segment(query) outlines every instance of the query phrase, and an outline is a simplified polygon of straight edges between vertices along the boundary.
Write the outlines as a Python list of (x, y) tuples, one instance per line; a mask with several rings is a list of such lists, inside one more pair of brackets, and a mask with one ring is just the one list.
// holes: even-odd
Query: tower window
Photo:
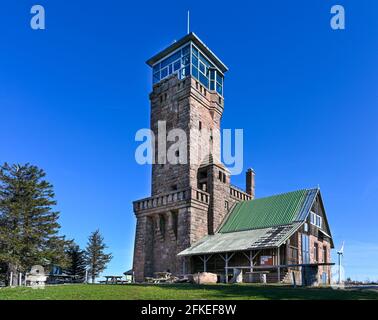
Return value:
[(160, 215), (159, 218), (159, 225), (161, 234), (163, 237), (164, 239), (165, 235), (165, 225), (166, 227), (165, 221), (165, 217), (164, 215)]
[(208, 58), (205, 54), (207, 52), (203, 52), (196, 47), (194, 43), (186, 44), (172, 52), (159, 62), (153, 65), (152, 69), (153, 69), (152, 73), (153, 85), (174, 74), (181, 80), (186, 78), (190, 75), (202, 84), (206, 89), (217, 93), (223, 97), (223, 73), (216, 66), (213, 60)]
[(218, 177), (221, 182), (226, 183), (226, 174), (224, 172), (220, 171), (219, 172), (219, 177)]
[(199, 121), (199, 130), (202, 130), (202, 123), (203, 122)]
[(172, 229), (174, 233), (176, 238), (177, 238), (178, 230), (178, 213), (174, 211), (172, 213), (171, 211), (172, 217)]

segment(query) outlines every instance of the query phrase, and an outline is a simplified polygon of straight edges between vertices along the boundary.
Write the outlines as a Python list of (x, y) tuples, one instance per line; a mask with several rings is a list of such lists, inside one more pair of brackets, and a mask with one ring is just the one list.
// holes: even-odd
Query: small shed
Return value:
[(125, 276), (127, 282), (134, 282), (134, 271), (131, 269), (123, 273)]

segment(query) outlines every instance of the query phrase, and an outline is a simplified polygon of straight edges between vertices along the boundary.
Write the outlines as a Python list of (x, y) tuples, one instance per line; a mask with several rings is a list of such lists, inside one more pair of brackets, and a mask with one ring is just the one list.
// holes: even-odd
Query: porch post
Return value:
[(225, 278), (227, 284), (228, 282), (228, 253), (226, 253), (225, 256)]
[(278, 269), (277, 267), (278, 275), (278, 283), (280, 283), (280, 247), (278, 247), (277, 252), (277, 261)]
[(252, 249), (249, 253), (250, 258), (249, 256), (250, 264), (250, 272), (253, 272), (253, 262)]
[(204, 267), (203, 265), (204, 269), (204, 272), (208, 271), (207, 270), (207, 262), (206, 255), (203, 256), (203, 261)]

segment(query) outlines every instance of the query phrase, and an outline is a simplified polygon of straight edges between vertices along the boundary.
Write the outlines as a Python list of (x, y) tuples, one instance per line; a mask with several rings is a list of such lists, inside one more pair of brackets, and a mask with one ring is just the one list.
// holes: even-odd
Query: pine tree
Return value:
[(112, 258), (112, 254), (107, 254), (103, 251), (108, 247), (104, 243), (104, 239), (101, 235), (99, 230), (95, 230), (89, 237), (86, 250), (86, 259), (88, 267), (88, 271), (92, 279), (92, 283), (95, 283), (95, 278), (99, 276), (100, 273), (106, 269), (106, 265), (109, 263)]
[(45, 175), (44, 171), (35, 166), (29, 164), (21, 165), (9, 165), (6, 163), (0, 166), (0, 262), (6, 263), (9, 271), (18, 271), (25, 272), (29, 270), (32, 265), (39, 264), (47, 265), (47, 263), (64, 265), (66, 261), (66, 257), (64, 253), (64, 249), (67, 243), (64, 237), (59, 237), (58, 233), (60, 226), (58, 222), (59, 213), (52, 209), (56, 204), (54, 197), (53, 186), (44, 179)]
[(75, 244), (72, 244), (68, 249), (66, 252), (67, 255), (69, 260), (68, 267), (63, 271), (69, 275), (73, 276), (80, 282), (86, 281), (85, 280), (86, 270), (87, 262), (86, 264), (85, 251), (81, 250), (79, 246)]

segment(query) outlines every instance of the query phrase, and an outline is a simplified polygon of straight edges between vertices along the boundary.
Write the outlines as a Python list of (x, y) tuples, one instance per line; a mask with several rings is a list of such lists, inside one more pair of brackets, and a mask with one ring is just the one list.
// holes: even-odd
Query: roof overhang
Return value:
[(218, 233), (206, 236), (190, 247), (179, 253), (178, 256), (184, 256), (203, 255), (219, 253), (266, 249), (275, 248), (280, 247), (301, 225), (300, 221), (288, 225), (242, 231), (225, 233)]
[(194, 43), (220, 70), (224, 73), (228, 70), (227, 66), (201, 41), (195, 33), (191, 32), (162, 51), (155, 55), (145, 62), (151, 67), (162, 59), (182, 46), (190, 41)]
[(331, 239), (333, 238), (329, 235), (329, 234), (324, 231), (320, 229), (319, 228), (319, 232), (323, 234), (325, 236)]

